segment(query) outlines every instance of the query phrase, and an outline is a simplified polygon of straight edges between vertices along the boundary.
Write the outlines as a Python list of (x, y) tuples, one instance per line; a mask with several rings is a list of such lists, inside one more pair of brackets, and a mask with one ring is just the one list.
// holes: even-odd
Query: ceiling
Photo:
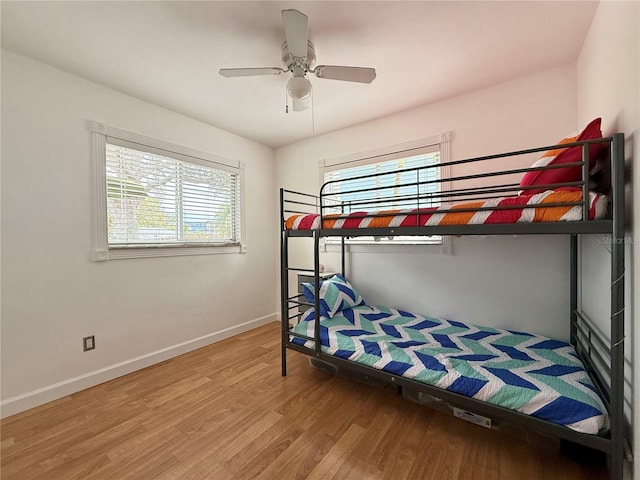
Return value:
[[(301, 2), (189, 1), (117, 1), (33, 2), (3, 0), (2, 5), (2, 47), (133, 96), (272, 147), (277, 147), (543, 70), (576, 62), (598, 2), (460, 1), (305, 1)], [(309, 16), (309, 39), (315, 44), (318, 64), (376, 67), (377, 77), (370, 85), (309, 77), (313, 85), (313, 105), (308, 111), (285, 113), (285, 86), (289, 75), (234, 78), (222, 78), (218, 73), (219, 68), (270, 66), (280, 66), (280, 50), (284, 37), (280, 10), (287, 8), (297, 9)]]

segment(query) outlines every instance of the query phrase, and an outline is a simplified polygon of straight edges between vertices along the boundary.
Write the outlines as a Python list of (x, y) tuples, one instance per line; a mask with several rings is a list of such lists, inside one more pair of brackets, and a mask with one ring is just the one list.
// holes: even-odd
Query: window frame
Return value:
[[(319, 176), (320, 186), (324, 185), (326, 172), (354, 167), (374, 164), (396, 159), (408, 157), (420, 154), (419, 150), (437, 149), (440, 153), (439, 164), (450, 162), (450, 146), (452, 135), (452, 131), (447, 131), (412, 141), (375, 148), (371, 150), (320, 160)], [(355, 237), (346, 241), (346, 247), (353, 252), (373, 252), (377, 253), (390, 252), (398, 252), (396, 246), (408, 246), (413, 250), (417, 247), (439, 248), (441, 254), (448, 255), (452, 253), (451, 236), (444, 235), (438, 240), (430, 240), (426, 237), (410, 237), (406, 239), (375, 239)], [(327, 237), (324, 241), (324, 250), (327, 251), (329, 247), (340, 244), (336, 237)], [(440, 166), (440, 179), (450, 178), (450, 166)], [(446, 180), (440, 183), (440, 191), (450, 190), (450, 182)]]
[[(92, 256), (93, 261), (105, 261), (117, 259), (219, 254), (236, 253), (246, 253), (245, 202), (244, 174), (245, 167), (243, 162), (231, 160), (215, 155), (112, 127), (96, 121), (88, 121), (88, 127), (92, 137), (93, 176), (94, 180), (93, 190), (94, 245)], [(211, 245), (169, 244), (109, 246), (108, 237), (106, 156), (106, 143), (117, 144), (170, 157), (183, 162), (206, 166), (236, 173), (239, 179), (239, 241), (233, 244)], [(114, 141), (108, 142), (109, 137)]]

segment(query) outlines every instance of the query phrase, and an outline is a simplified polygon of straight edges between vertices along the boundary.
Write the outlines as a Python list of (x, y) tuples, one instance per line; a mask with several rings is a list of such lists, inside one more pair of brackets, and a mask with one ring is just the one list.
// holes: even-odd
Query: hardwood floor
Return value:
[(310, 367), (306, 356), (290, 351), (288, 377), (280, 377), (279, 326), (274, 323), (2, 420), (1, 480), (209, 479), (213, 480), (268, 479), (379, 479), (390, 480), (413, 479), (503, 479), (508, 480), (607, 479), (606, 467), (597, 462), (581, 463), (549, 449), (536, 447), (501, 433), (482, 428), (402, 399), (400, 395), (332, 376)]

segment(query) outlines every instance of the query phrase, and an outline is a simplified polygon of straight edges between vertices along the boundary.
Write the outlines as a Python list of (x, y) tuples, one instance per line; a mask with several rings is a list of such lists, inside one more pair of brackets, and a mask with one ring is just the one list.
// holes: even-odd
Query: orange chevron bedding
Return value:
[[(560, 189), (546, 191), (532, 195), (520, 195), (512, 197), (503, 197), (475, 202), (461, 203), (453, 206), (413, 209), (384, 210), (376, 212), (354, 212), (347, 214), (332, 214), (324, 216), (322, 229), (339, 229), (430, 226), (445, 225), (488, 224), (576, 221), (582, 220), (582, 191), (578, 189)], [(312, 230), (320, 227), (320, 216), (316, 214), (296, 214), (286, 219), (285, 226), (286, 230)], [(598, 219), (605, 217), (607, 206), (607, 197), (590, 191), (589, 196), (589, 220)], [(575, 205), (556, 206), (559, 203), (575, 203)]]

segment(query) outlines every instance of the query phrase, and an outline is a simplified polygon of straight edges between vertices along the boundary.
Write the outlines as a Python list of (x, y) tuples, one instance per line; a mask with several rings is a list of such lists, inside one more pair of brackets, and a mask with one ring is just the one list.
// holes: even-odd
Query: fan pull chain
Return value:
[(312, 129), (312, 135), (315, 136), (315, 115), (314, 96), (315, 96), (312, 92), (311, 97), (311, 109)]

